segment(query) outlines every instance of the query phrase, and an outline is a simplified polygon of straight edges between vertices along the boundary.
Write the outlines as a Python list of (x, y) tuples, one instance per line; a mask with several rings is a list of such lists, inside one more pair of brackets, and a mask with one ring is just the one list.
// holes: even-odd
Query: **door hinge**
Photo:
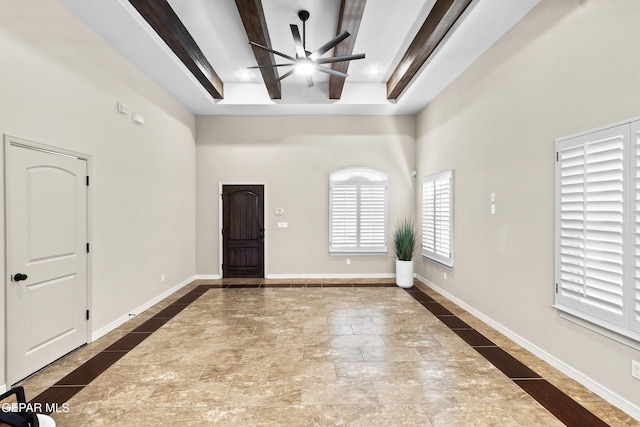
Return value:
[(90, 253), (90, 243), (86, 243), (86, 252), (89, 253)]
[(86, 185), (89, 186), (90, 180), (89, 176), (86, 176)]
[(86, 320), (89, 320), (90, 318), (90, 312), (87, 308), (86, 313)]
[(558, 285), (556, 282), (555, 287), (555, 292), (558, 293)]
[(559, 152), (556, 152), (556, 160), (558, 163), (559, 159)]

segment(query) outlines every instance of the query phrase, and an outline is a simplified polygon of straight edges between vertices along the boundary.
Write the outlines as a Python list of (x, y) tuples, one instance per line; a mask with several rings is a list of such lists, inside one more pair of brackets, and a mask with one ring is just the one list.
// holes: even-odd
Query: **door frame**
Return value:
[[(11, 231), (9, 227), (11, 216), (11, 201), (8, 196), (8, 189), (10, 185), (11, 153), (10, 146), (16, 146), (37, 151), (46, 152), (51, 154), (77, 158), (86, 161), (87, 176), (92, 177), (92, 156), (82, 153), (36, 142), (5, 134), (4, 139), (4, 157), (5, 179), (4, 185), (5, 219), (4, 229), (5, 233), (5, 255), (4, 260), (5, 266), (4, 289), (2, 293), (4, 316), (3, 340), (4, 344), (4, 364), (3, 368), (5, 381), (8, 377), (8, 346), (7, 321), (6, 317), (8, 301), (6, 291), (11, 279), (10, 267), (12, 262), (10, 250), (12, 241)], [(87, 240), (90, 244), (93, 240), (92, 233), (92, 185), (87, 186), (86, 214)], [(87, 293), (86, 308), (92, 312), (92, 250), (87, 255), (87, 275), (86, 279)], [(92, 314), (87, 322), (86, 343), (92, 342)]]
[(218, 202), (218, 240), (219, 244), (218, 246), (219, 260), (218, 265), (220, 278), (224, 278), (222, 269), (223, 259), (223, 241), (222, 237), (223, 221), (223, 204), (222, 202), (223, 186), (231, 185), (258, 186), (263, 186), (264, 190), (264, 202), (263, 206), (264, 230), (263, 248), (264, 266), (264, 277), (267, 278), (268, 264), (268, 248), (267, 241), (269, 236), (268, 229), (267, 213), (268, 211), (268, 187), (266, 182), (261, 182), (229, 181), (219, 181)]

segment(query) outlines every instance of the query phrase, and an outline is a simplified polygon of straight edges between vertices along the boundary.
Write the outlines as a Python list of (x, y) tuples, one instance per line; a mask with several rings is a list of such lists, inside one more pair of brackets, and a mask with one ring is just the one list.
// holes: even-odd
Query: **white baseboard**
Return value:
[(355, 274), (324, 274), (267, 274), (266, 277), (268, 279), (363, 279), (390, 278), (395, 278), (395, 273), (377, 273), (373, 274), (369, 273)]
[(112, 331), (132, 318), (148, 309), (195, 280), (196, 276), (192, 276), (192, 277), (171, 288), (140, 306), (134, 309), (128, 314), (124, 315), (105, 326), (92, 333), (92, 342)]
[(418, 280), (493, 328), (563, 373), (581, 384), (610, 403), (636, 419), (640, 421), (640, 408), (564, 362), (497, 322), (431, 282), (419, 275), (415, 275)]
[[(367, 273), (357, 274), (324, 274), (266, 274), (264, 278), (271, 279), (360, 279), (373, 278), (371, 279), (380, 278), (395, 278), (395, 273), (381, 273), (371, 274)], [(214, 275), (196, 275), (195, 280), (217, 280), (222, 278), (220, 274), (216, 274)]]

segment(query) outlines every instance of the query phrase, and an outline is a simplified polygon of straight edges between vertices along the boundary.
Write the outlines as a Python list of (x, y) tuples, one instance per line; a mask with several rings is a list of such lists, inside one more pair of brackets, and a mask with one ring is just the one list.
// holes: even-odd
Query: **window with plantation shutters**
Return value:
[(556, 141), (556, 309), (640, 342), (640, 165), (639, 122), (633, 121)]
[(421, 247), (422, 255), (449, 267), (453, 267), (453, 171), (448, 171), (443, 173), (424, 178), (422, 184), (422, 238)]
[(631, 237), (633, 243), (631, 266), (631, 270), (635, 273), (630, 275), (629, 295), (630, 303), (630, 328), (639, 335), (637, 337), (640, 342), (640, 121), (635, 121), (630, 124), (630, 142), (632, 153), (632, 168), (631, 172), (632, 178), (632, 207), (631, 212), (632, 218)]
[(385, 175), (374, 170), (363, 168), (347, 168), (333, 172), (330, 176), (330, 253), (387, 253), (387, 214), (387, 179)]

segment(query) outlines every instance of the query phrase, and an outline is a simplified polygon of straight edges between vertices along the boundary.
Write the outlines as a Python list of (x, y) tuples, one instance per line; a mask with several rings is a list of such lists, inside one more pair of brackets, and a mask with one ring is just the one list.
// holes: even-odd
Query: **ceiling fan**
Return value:
[(306, 22), (310, 16), (309, 12), (305, 10), (299, 10), (298, 15), (303, 24), (303, 34), (301, 38), (298, 26), (293, 24), (290, 25), (296, 51), (296, 58), (290, 56), (254, 42), (250, 41), (251, 45), (267, 51), (291, 61), (291, 63), (277, 64), (247, 67), (251, 69), (279, 67), (293, 67), (293, 69), (280, 76), (276, 81), (280, 81), (294, 73), (297, 73), (305, 76), (308, 88), (314, 86), (312, 74), (315, 70), (342, 78), (346, 78), (348, 74), (324, 66), (324, 64), (361, 59), (365, 58), (365, 54), (354, 54), (323, 58), (322, 56), (351, 35), (346, 31), (340, 34), (313, 52), (306, 51)]

